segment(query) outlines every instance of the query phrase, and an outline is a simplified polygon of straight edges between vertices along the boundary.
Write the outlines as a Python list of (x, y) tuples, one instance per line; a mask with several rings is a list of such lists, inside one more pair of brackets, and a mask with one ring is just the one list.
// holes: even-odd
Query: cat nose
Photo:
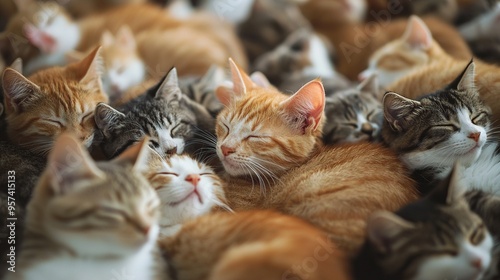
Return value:
[(372, 134), (374, 130), (372, 125), (370, 123), (366, 122), (367, 123), (363, 123), (361, 127), (361, 131), (366, 134), (370, 135)]
[(190, 174), (186, 176), (185, 181), (189, 182), (195, 186), (195, 188), (200, 180), (200, 176), (197, 174)]
[(148, 234), (150, 230), (150, 226), (145, 226), (143, 229), (143, 231), (144, 235), (148, 235)]
[(171, 149), (166, 151), (166, 154), (169, 155), (173, 155), (177, 153), (177, 147), (175, 147)]
[(480, 134), (480, 132), (475, 132), (477, 133), (471, 133), (468, 135), (469, 136), (467, 137), (472, 139), (476, 142), (480, 141), (479, 140)]
[(228, 147), (223, 145), (222, 147), (221, 145), (221, 150), (224, 156), (229, 156), (227, 155), (231, 154), (235, 152), (235, 149), (233, 148)]
[(480, 258), (476, 258), (477, 259), (473, 259), (471, 262), (472, 267), (479, 269), (483, 268), (482, 267), (482, 262)]

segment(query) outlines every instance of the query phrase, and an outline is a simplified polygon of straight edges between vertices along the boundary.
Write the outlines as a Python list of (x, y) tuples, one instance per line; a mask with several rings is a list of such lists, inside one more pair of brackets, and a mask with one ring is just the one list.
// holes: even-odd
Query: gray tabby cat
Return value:
[(480, 217), (471, 211), (468, 204), (463, 195), (458, 172), (453, 172), (453, 176), (434, 189), (427, 197), (404, 207), (394, 214), (389, 212), (377, 212), (370, 217), (367, 228), (368, 233), (366, 242), (359, 254), (353, 262), (353, 270), (354, 279), (359, 280), (375, 279), (380, 280), (441, 280), (445, 279), (464, 280), (482, 279), (492, 263), (491, 251), (493, 247), (493, 240)]
[(102, 137), (98, 143), (104, 155), (108, 158), (113, 158), (134, 143), (140, 140), (145, 135), (150, 136), (150, 146), (161, 155), (186, 152), (195, 153), (199, 148), (198, 141), (203, 141), (214, 128), (214, 119), (203, 106), (193, 101), (183, 94), (179, 87), (176, 69), (174, 67), (157, 85), (151, 88), (144, 94), (132, 100), (117, 110), (103, 103), (96, 106), (95, 120)]
[(56, 141), (54, 148), (49, 155), (48, 166), (35, 189), (34, 196), (28, 207), (23, 247), (19, 256), (15, 272), (8, 275), (8, 280), (38, 280), (42, 279), (61, 280), (106, 280), (124, 276), (140, 280), (166, 279), (164, 264), (157, 254), (156, 240), (159, 232), (159, 198), (146, 179), (137, 170), (144, 165), (144, 157), (148, 155), (146, 140), (128, 150), (111, 162), (94, 162), (79, 142), (70, 134), (62, 134)]

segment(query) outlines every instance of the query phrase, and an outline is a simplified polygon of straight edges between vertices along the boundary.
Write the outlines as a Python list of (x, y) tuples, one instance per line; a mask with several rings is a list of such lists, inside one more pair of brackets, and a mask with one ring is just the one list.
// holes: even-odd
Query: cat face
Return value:
[(36, 153), (45, 154), (49, 151), (58, 135), (65, 131), (71, 131), (85, 146), (90, 147), (94, 137), (95, 125), (93, 118), (95, 108), (98, 103), (107, 101), (107, 96), (103, 93), (100, 78), (100, 73), (98, 67), (100, 59), (99, 49), (98, 48), (81, 61), (63, 68), (57, 67), (47, 69), (39, 72), (28, 79), (16, 71), (11, 69), (5, 70), (3, 78), (5, 113), (8, 125), (8, 133), (10, 140)]
[(363, 141), (374, 141), (379, 137), (383, 121), (383, 113), (381, 100), (379, 102), (380, 90), (376, 82), (376, 76), (372, 76), (355, 88), (338, 92), (326, 98), (325, 111), (326, 119), (323, 131), (323, 141), (328, 144), (341, 143), (349, 143)]
[(205, 109), (182, 94), (178, 86), (177, 75), (174, 67), (160, 83), (149, 90), (142, 96), (125, 105), (121, 112), (105, 104), (99, 104), (96, 109), (95, 121), (103, 137), (100, 146), (107, 157), (112, 158), (132, 144), (138, 141), (145, 135), (150, 136), (150, 146), (161, 155), (169, 155), (183, 152), (186, 147), (186, 141), (193, 139), (197, 130), (206, 127), (205, 123), (213, 119)]
[(137, 52), (136, 41), (130, 29), (126, 25), (117, 32), (116, 39), (110, 32), (105, 32), (102, 37), (101, 41), (103, 48), (103, 53), (105, 72), (103, 79), (103, 83), (106, 91), (110, 96), (112, 98), (124, 92), (128, 89), (142, 82), (145, 78), (146, 72), (146, 68), (139, 56)]
[(374, 73), (378, 75), (381, 87), (388, 87), (394, 82), (410, 73), (419, 67), (430, 63), (434, 56), (438, 56), (442, 51), (433, 40), (430, 31), (422, 20), (415, 16), (411, 16), (405, 34), (400, 38), (388, 43), (373, 53), (369, 60), (369, 67), (358, 76), (362, 80)]
[(127, 256), (149, 243), (154, 242), (158, 233), (159, 201), (157, 194), (138, 170), (143, 168), (144, 161), (143, 157), (147, 157), (148, 150), (146, 141), (127, 150), (122, 155), (112, 162), (95, 163), (88, 154), (76, 141), (73, 137), (64, 134), (57, 140), (55, 148), (49, 156), (48, 167), (35, 191), (33, 199), (29, 207), (34, 214), (30, 218), (39, 223), (46, 235), (74, 251), (80, 256)]
[(451, 180), (445, 180), (442, 186), (437, 186), (428, 197), (404, 207), (395, 214), (385, 212), (377, 213), (370, 218), (368, 224), (368, 235), (373, 251), (373, 256), (377, 256), (375, 261), (381, 266), (386, 275), (391, 275), (393, 279), (416, 279), (420, 280), (457, 279), (480, 279), (487, 269), (491, 261), (491, 251), (493, 247), (493, 241), (483, 222), (475, 213), (470, 210), (466, 201), (463, 197), (462, 187), (458, 185), (460, 174), (455, 170)]
[(232, 91), (228, 91), (221, 87), (217, 89), (216, 93), (220, 101), (227, 106), (217, 117), (216, 131), (217, 137), (217, 153), (227, 172), (233, 176), (256, 175), (260, 181), (261, 185), (265, 185), (263, 177), (273, 177), (295, 166), (307, 158), (313, 149), (322, 127), (324, 104), (324, 90), (322, 84), (316, 80), (309, 83), (304, 86), (292, 96), (286, 96), (271, 88), (261, 88), (254, 84), (248, 75), (240, 70), (231, 60), (230, 64), (232, 71), (234, 87)]
[(228, 208), (224, 203), (225, 199), (220, 179), (210, 167), (197, 161), (186, 155), (173, 155), (166, 159), (156, 154), (152, 154), (149, 160), (149, 168), (143, 172), (160, 197), (162, 213), (160, 224), (166, 226), (181, 224), (189, 220), (207, 213), (213, 208), (218, 205)]
[(486, 142), (489, 128), (489, 120), (490, 110), (480, 101), (478, 93), (474, 86), (474, 65), (472, 61), (460, 76), (446, 88), (423, 97), (416, 101), (408, 99), (394, 93), (387, 93), (384, 98), (384, 111), (385, 121), (382, 135), (385, 142), (398, 152), (411, 169), (434, 168), (449, 168), (459, 159), (468, 164), (472, 163), (479, 155), (483, 146)]

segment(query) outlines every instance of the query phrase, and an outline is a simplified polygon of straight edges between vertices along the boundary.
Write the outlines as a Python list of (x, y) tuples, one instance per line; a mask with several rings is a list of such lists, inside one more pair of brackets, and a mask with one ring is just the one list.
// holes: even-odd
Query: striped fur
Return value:
[(226, 191), (230, 207), (235, 210), (262, 208), (274, 209), (303, 218), (327, 231), (336, 244), (351, 253), (355, 251), (363, 240), (366, 218), (372, 212), (379, 209), (395, 210), (418, 197), (413, 184), (407, 175), (407, 171), (391, 151), (376, 144), (364, 143), (332, 147), (322, 147), (320, 139), (323, 125), (324, 89), (319, 81), (312, 81), (290, 97), (270, 88), (261, 88), (252, 83), (249, 77), (232, 63), (233, 82), (235, 86), (232, 92), (225, 95), (221, 88), (217, 92), (219, 97), (228, 107), (218, 114), (216, 132), (218, 137), (217, 151), (226, 171), (224, 179), (229, 181)]
[(64, 131), (69, 131), (75, 134), (79, 140), (83, 142), (86, 147), (90, 146), (94, 138), (95, 126), (93, 116), (95, 108), (98, 103), (107, 101), (107, 95), (102, 91), (99, 68), (101, 61), (99, 47), (82, 60), (63, 68), (56, 67), (40, 71), (27, 79), (15, 70), (6, 69), (3, 76), (4, 100), (8, 135), (11, 141), (37, 154), (46, 155), (50, 150), (55, 139)]
[(162, 262), (155, 260), (155, 244), (158, 232), (159, 200), (154, 190), (138, 171), (144, 163), (144, 158), (147, 154), (147, 140), (127, 150), (118, 158), (112, 162), (95, 163), (84, 149), (71, 134), (63, 134), (58, 138), (54, 149), (49, 156), (48, 165), (37, 186), (32, 200), (28, 207), (22, 251), (16, 273), (10, 274), (8, 279), (21, 279), (25, 280), (38, 279), (111, 279), (115, 273), (125, 273), (139, 279), (166, 279), (161, 277), (163, 271)]

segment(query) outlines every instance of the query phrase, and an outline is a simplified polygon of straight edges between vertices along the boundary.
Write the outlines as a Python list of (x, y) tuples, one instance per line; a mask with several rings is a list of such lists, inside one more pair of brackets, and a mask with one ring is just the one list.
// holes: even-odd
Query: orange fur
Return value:
[(349, 279), (347, 259), (330, 243), (324, 233), (312, 226), (301, 220), (269, 211), (251, 211), (233, 214), (221, 213), (204, 216), (185, 224), (179, 234), (174, 238), (161, 240), (160, 245), (167, 253), (170, 262), (177, 270), (178, 279), (193, 280), (197, 279), (226, 280), (277, 279), (304, 279), (321, 280), (328, 279), (345, 280)]

